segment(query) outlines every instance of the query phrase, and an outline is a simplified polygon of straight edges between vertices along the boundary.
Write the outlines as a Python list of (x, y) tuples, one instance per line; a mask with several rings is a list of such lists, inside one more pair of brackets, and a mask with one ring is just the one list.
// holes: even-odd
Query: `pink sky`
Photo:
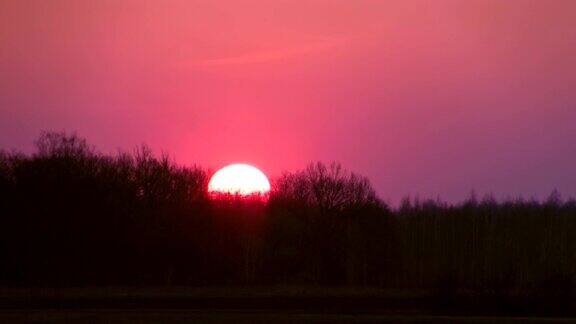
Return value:
[(180, 164), (196, 164), (215, 169), (232, 162), (251, 162), (272, 177), (315, 161), (339, 161), (347, 168), (368, 176), (382, 198), (393, 203), (406, 194), (460, 201), (472, 191), (502, 196), (546, 197), (555, 187), (566, 196), (576, 196), (576, 1), (570, 0), (428, 0), (351, 0), (107, 1), (60, 0), (42, 1), (5, 0), (0, 3), (0, 148), (31, 151), (33, 141), (41, 130), (75, 130), (104, 152), (130, 149), (143, 142), (173, 154)]

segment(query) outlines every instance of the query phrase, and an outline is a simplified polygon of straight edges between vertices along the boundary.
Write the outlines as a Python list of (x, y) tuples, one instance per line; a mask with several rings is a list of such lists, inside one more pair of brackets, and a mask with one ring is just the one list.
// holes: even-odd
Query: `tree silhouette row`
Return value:
[(46, 132), (37, 140), (37, 152), (31, 155), (0, 153), (0, 284), (6, 286), (151, 285), (188, 285), (192, 286), (292, 284), (297, 285), (365, 285), (385, 288), (423, 290), (446, 294), (463, 291), (499, 295), (529, 293), (570, 294), (576, 272), (576, 202), (561, 200), (555, 193), (546, 201), (519, 200), (499, 202), (489, 197), (478, 202), (474, 197), (456, 206), (434, 201), (404, 200), (400, 207), (393, 210), (378, 198), (367, 179), (344, 169), (338, 164), (315, 163), (300, 171), (285, 174), (274, 180), (268, 199), (228, 196), (211, 197), (206, 191), (209, 172), (199, 167), (180, 167), (167, 156), (156, 157), (144, 146), (131, 153), (120, 153), (113, 156), (100, 154), (84, 140), (73, 134)]

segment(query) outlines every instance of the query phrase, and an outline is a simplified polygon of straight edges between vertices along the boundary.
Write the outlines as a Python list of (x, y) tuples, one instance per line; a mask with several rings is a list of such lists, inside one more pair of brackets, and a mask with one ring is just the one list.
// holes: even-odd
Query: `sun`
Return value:
[(257, 194), (266, 194), (270, 189), (270, 184), (265, 174), (255, 167), (247, 164), (231, 164), (217, 171), (211, 178), (208, 185), (208, 191), (212, 193), (237, 194), (243, 196), (247, 196)]

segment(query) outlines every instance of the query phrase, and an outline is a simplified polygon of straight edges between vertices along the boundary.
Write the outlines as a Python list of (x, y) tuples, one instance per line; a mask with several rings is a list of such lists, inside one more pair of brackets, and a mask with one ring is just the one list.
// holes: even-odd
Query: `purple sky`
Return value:
[(0, 2), (0, 148), (31, 152), (33, 141), (42, 130), (75, 130), (104, 152), (130, 149), (143, 142), (173, 154), (180, 164), (199, 164), (214, 170), (232, 162), (249, 162), (273, 177), (285, 170), (304, 168), (309, 161), (339, 161), (347, 168), (369, 177), (382, 198), (393, 203), (406, 194), (460, 201), (474, 189), (480, 195), (490, 192), (498, 196), (546, 197), (555, 187), (565, 196), (576, 196), (576, 1), (570, 0), (428, 0), (351, 0), (107, 1), (60, 0), (42, 1), (5, 0)]

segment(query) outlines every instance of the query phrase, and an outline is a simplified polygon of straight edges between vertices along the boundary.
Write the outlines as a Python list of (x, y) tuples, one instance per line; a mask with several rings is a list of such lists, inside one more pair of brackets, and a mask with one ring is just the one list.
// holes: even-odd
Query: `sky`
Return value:
[(4, 0), (0, 2), (0, 149), (33, 152), (33, 140), (44, 130), (75, 131), (105, 153), (130, 150), (144, 142), (156, 151), (169, 152), (180, 165), (199, 165), (214, 170), (233, 162), (246, 162), (257, 166), (273, 179), (284, 171), (296, 171), (315, 161), (338, 161), (346, 168), (368, 177), (381, 198), (392, 203), (407, 195), (457, 202), (469, 196), (472, 189), (479, 195), (490, 193), (498, 197), (545, 198), (555, 188), (565, 197), (576, 196), (576, 0), (236, 0), (96, 1), (78, 0)]

